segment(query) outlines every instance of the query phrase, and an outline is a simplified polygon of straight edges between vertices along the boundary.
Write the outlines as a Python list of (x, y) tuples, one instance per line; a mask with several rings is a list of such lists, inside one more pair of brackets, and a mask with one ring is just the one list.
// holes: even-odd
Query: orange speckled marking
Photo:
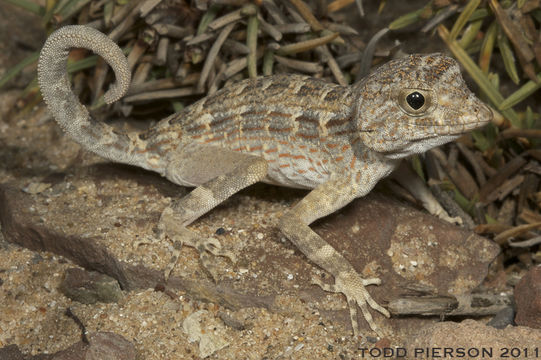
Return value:
[(355, 166), (356, 160), (357, 160), (356, 156), (352, 156), (352, 158), (350, 163), (350, 167), (352, 170)]
[(159, 142), (152, 144), (152, 146), (150, 146), (142, 150), (135, 150), (136, 153), (140, 154), (148, 152), (153, 152), (155, 151), (162, 145), (170, 143), (172, 141), (169, 139), (167, 140), (163, 140)]
[(223, 140), (224, 138), (223, 134), (221, 137), (211, 138), (204, 141), (204, 143), (208, 143), (216, 141)]

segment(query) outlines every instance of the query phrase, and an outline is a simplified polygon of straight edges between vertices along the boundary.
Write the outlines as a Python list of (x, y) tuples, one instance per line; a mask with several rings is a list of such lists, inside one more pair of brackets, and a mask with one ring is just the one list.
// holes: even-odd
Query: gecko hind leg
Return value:
[(209, 254), (226, 257), (235, 262), (235, 257), (233, 253), (224, 249), (216, 238), (206, 238), (185, 227), (221, 203), (238, 191), (263, 179), (267, 173), (267, 163), (263, 158), (216, 147), (197, 145), (190, 145), (179, 152), (173, 161), (168, 165), (167, 177), (175, 183), (199, 185), (187, 195), (175, 201), (163, 211), (158, 227), (162, 236), (166, 236), (173, 240), (174, 250), (171, 262), (166, 268), (165, 275), (166, 281), (177, 262), (182, 244), (196, 248), (200, 254), (200, 260), (203, 266), (215, 280), (217, 275), (214, 264), (211, 260)]

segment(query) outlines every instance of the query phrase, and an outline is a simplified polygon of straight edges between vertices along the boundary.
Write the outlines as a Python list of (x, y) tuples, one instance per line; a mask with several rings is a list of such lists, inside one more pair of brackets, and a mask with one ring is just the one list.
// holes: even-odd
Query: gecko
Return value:
[(73, 25), (60, 28), (48, 37), (40, 54), (38, 65), (39, 87), (49, 111), (64, 131), (85, 149), (111, 161), (137, 166), (160, 174), (175, 184), (194, 188), (191, 192), (167, 206), (160, 217), (158, 228), (168, 238), (197, 248), (200, 253), (229, 256), (212, 237), (207, 238), (186, 227), (194, 221), (242, 189), (258, 182), (311, 190), (306, 196), (285, 212), (278, 222), (279, 229), (309, 260), (333, 276), (333, 285), (314, 278), (314, 282), (327, 292), (342, 293), (346, 299), (354, 335), (359, 335), (358, 307), (369, 327), (380, 337), (383, 333), (372, 317), (370, 308), (390, 318), (390, 312), (371, 298), (366, 286), (381, 284), (380, 278), (363, 278), (343, 256), (310, 228), (311, 223), (336, 211), (370, 192), (377, 182), (391, 173), (402, 159), (454, 140), (465, 133), (483, 126), (492, 120), (493, 112), (467, 88), (457, 61), (438, 53), (423, 55), (414, 54), (387, 62), (353, 85), (343, 86), (308, 76), (285, 74), (247, 79), (225, 87), (142, 131), (120, 131), (93, 118), (71, 89), (66, 63), (71, 48), (86, 48), (102, 57), (114, 70), (116, 81), (103, 96), (108, 105), (125, 95), (130, 85), (130, 69), (121, 49), (106, 35), (91, 27)]

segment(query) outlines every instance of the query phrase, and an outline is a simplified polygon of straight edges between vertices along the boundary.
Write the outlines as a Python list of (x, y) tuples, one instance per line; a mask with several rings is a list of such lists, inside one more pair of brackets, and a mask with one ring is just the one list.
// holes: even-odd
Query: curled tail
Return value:
[[(117, 80), (104, 95), (105, 102), (109, 104), (115, 102), (127, 92), (130, 84), (130, 70), (126, 58), (119, 47), (109, 38), (98, 30), (85, 26), (75, 25), (62, 27), (49, 36), (40, 54), (38, 65), (38, 79), (41, 92), (51, 114), (68, 135), (86, 149), (110, 160), (148, 168), (141, 152), (145, 147), (136, 134), (126, 133), (120, 133), (110, 126), (93, 119), (86, 108), (79, 100), (72, 91), (67, 71), (67, 61), (70, 48), (84, 48), (90, 50), (99, 55), (113, 68)], [(151, 170), (161, 171), (155, 167)]]

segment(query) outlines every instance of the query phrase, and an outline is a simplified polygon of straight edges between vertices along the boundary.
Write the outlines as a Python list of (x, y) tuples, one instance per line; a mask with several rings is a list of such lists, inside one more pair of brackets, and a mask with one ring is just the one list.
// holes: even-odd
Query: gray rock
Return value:
[(60, 291), (73, 300), (86, 304), (92, 304), (98, 302), (110, 303), (119, 301), (122, 296), (122, 291), (117, 281), (109, 276), (93, 271), (88, 271), (78, 268), (71, 268), (66, 270), (65, 276), (60, 286)]
[(510, 325), (514, 325), (515, 310), (512, 306), (508, 306), (497, 313), (487, 324), (487, 326), (491, 326), (498, 329), (503, 329)]

